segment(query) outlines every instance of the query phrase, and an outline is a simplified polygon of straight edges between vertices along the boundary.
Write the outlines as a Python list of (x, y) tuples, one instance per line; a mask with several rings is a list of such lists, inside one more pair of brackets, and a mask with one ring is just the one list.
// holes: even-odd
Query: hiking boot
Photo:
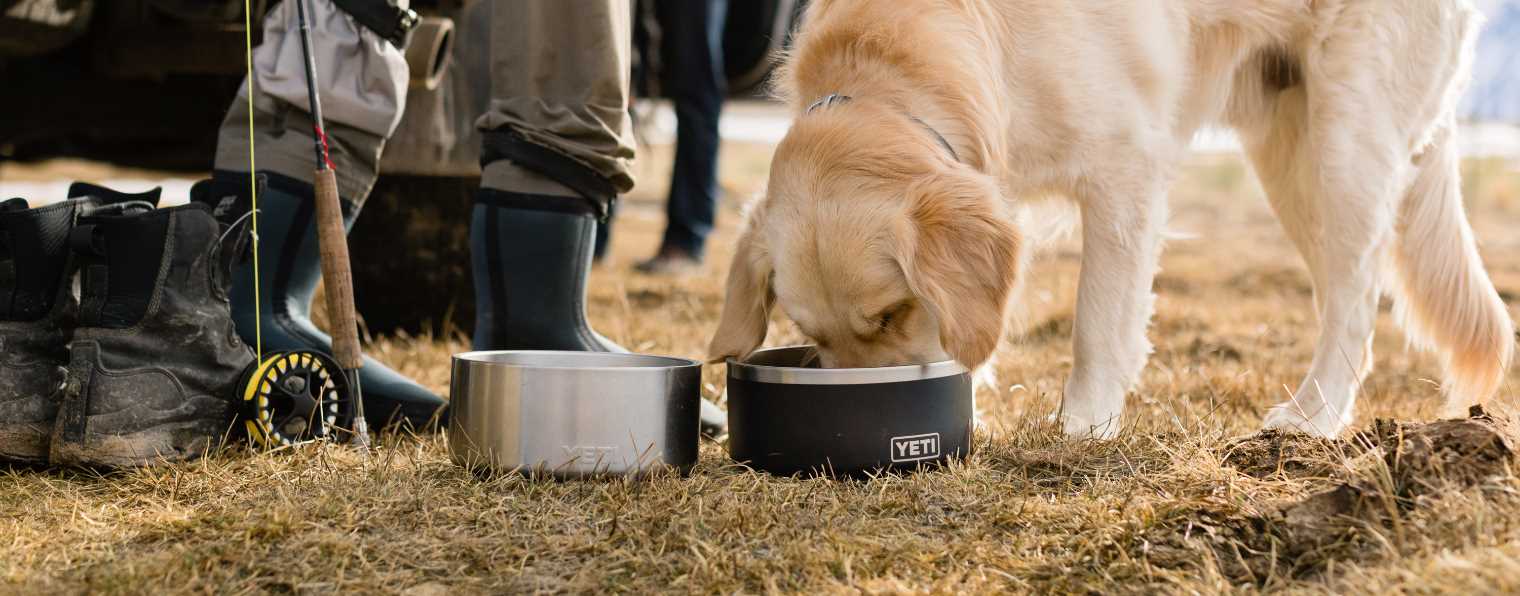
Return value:
[(128, 467), (187, 460), (203, 455), (230, 437), (240, 378), (256, 358), (251, 349), (239, 339), (233, 327), (227, 293), (226, 250), (235, 250), (236, 242), (224, 242), (229, 236), (206, 205), (196, 203), (165, 209), (99, 207), (80, 216), (69, 238), (80, 276), (81, 294), (77, 327), (70, 342), (68, 371), (51, 441), (52, 464), (98, 467)]
[[(259, 176), (268, 182), (259, 190), (259, 274), (256, 278), (251, 260), (234, 269), (231, 295), (232, 313), (238, 332), (245, 343), (254, 344), (256, 328), (262, 332), (262, 348), (266, 354), (276, 351), (314, 350), (332, 354), (331, 338), (312, 323), (309, 313), (321, 278), (319, 246), (316, 231), (314, 190), (310, 184), (268, 172)], [(435, 430), (446, 423), (446, 402), (439, 396), (374, 359), (366, 357), (359, 373), (366, 420), (371, 429), (381, 430), (401, 426), (417, 430)], [(210, 183), (202, 185), (195, 193), (236, 200), (232, 213), (240, 216), (247, 213), (252, 203), (244, 198), (248, 189), (248, 175), (219, 171)], [(355, 205), (343, 200), (344, 226), (351, 227), (359, 212)], [(211, 196), (196, 199), (211, 203)]]
[(68, 237), (80, 212), (103, 202), (137, 201), (151, 206), (158, 201), (158, 190), (140, 194), (119, 193), (79, 182), (70, 188), (69, 199), (52, 205), (32, 208), (25, 199), (12, 199), (0, 204), (0, 460), (23, 463), (43, 464), (48, 462), (49, 442), (68, 360), (67, 343), (75, 328), (78, 304), (74, 291)]

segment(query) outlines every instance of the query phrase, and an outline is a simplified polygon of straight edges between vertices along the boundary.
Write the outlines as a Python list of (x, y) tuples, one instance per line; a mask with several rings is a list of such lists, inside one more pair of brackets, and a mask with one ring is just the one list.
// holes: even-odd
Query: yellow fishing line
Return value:
[(247, 79), (249, 148), (251, 212), (255, 320), (255, 345), (257, 361), (262, 362), (261, 304), (260, 288), (258, 203), (255, 154), (254, 105), (255, 80), (253, 67), (252, 44), (252, 11), (251, 0), (245, 0), (245, 47), (247, 70)]

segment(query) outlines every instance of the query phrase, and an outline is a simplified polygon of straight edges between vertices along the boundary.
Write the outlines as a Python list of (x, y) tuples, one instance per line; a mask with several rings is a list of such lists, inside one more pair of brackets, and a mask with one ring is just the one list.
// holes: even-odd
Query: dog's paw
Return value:
[(1278, 404), (1269, 409), (1262, 424), (1264, 429), (1296, 433), (1325, 438), (1334, 438), (1349, 426), (1352, 420), (1350, 412), (1338, 412), (1333, 408), (1318, 404), (1311, 406), (1317, 411), (1312, 415), (1306, 415), (1305, 409), (1298, 403), (1291, 401)]
[(1121, 418), (1124, 406), (1124, 393), (1117, 383), (1091, 383), (1092, 376), (1075, 375), (1067, 381), (1060, 409), (1055, 416), (1055, 420), (1069, 439), (1110, 439), (1118, 435), (1121, 425)]
[(1106, 440), (1116, 437), (1120, 429), (1120, 416), (1116, 413), (1100, 420), (1063, 414), (1057, 417), (1064, 434), (1071, 439), (1083, 439)]

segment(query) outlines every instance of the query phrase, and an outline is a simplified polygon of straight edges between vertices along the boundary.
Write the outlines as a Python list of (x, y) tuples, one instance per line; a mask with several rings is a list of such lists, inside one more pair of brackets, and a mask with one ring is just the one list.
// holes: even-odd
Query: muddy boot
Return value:
[(157, 202), (158, 190), (137, 194), (120, 193), (86, 184), (71, 186), (68, 200), (48, 206), (31, 208), (26, 200), (17, 198), (0, 204), (0, 460), (24, 463), (48, 463), (49, 442), (68, 360), (67, 345), (76, 324), (78, 301), (73, 291), (69, 235), (80, 212), (102, 202), (139, 201), (151, 206)]
[[(314, 350), (332, 353), (331, 338), (317, 329), (310, 319), (310, 311), (321, 274), (315, 220), (314, 190), (306, 183), (276, 174), (261, 174), (268, 182), (259, 193), (259, 274), (256, 285), (253, 264), (250, 259), (234, 270), (232, 290), (233, 317), (244, 343), (254, 344), (256, 324), (261, 326), (263, 351)], [(366, 357), (360, 375), (366, 418), (371, 429), (380, 430), (400, 426), (416, 430), (434, 430), (447, 421), (445, 400), (376, 360)], [(241, 199), (248, 186), (246, 175), (221, 172), (202, 192)], [(351, 226), (358, 213), (353, 205), (344, 200), (345, 226)], [(248, 208), (245, 203), (233, 212), (246, 213)], [(259, 307), (256, 315), (255, 288)]]
[[(475, 350), (550, 350), (624, 352), (628, 351), (592, 330), (586, 318), (586, 291), (598, 221), (592, 214), (528, 209), (514, 206), (531, 204), (535, 199), (525, 195), (483, 188), (479, 191), (472, 216), (470, 240), (477, 313), (473, 341)], [(704, 398), (701, 411), (701, 428), (705, 435), (714, 436), (726, 429), (726, 414)], [(566, 202), (560, 197), (537, 198), (540, 203)]]
[(78, 305), (65, 282), (68, 261), (67, 236), (81, 202), (72, 201), (31, 209), (25, 199), (12, 199), (0, 205), (0, 274), (0, 459), (23, 463), (47, 463), (48, 440), (56, 411), (58, 391), (62, 385), (67, 357), (66, 345), (74, 325)]
[(51, 454), (53, 464), (98, 467), (127, 467), (186, 460), (205, 454), (231, 438), (240, 375), (255, 361), (254, 353), (236, 336), (229, 307), (223, 241), (238, 234), (226, 234), (207, 206), (193, 204), (158, 210), (101, 208), (82, 215), (69, 236), (81, 282), (79, 322), (69, 346), (68, 374), (52, 437)]

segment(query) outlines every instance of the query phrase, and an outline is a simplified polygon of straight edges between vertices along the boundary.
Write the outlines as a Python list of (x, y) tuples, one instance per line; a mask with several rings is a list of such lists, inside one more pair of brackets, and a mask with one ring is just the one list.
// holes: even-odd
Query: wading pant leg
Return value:
[[(409, 74), (403, 53), (398, 48), (358, 24), (329, 0), (307, 0), (309, 23), (330, 153), (337, 172), (340, 197), (356, 207), (364, 203), (377, 177), (379, 160), (386, 138), (393, 133), (403, 113)], [(314, 149), (315, 132), (308, 108), (308, 96), (295, 1), (287, 0), (275, 6), (264, 19), (264, 40), (254, 51), (252, 90), (255, 110), (253, 126), (258, 168), (310, 184), (316, 165)], [(220, 172), (249, 172), (249, 81), (245, 80), (219, 131), (214, 167)]]
[(582, 197), (596, 201), (599, 215), (614, 195), (630, 190), (635, 182), (630, 168), (634, 155), (634, 142), (628, 113), (631, 48), (631, 0), (556, 0), (552, 1), (496, 2), (492, 4), (491, 99), (487, 112), (477, 122), (484, 135), (482, 188), (543, 197)]
[(474, 342), (478, 349), (543, 349), (593, 351), (625, 351), (590, 328), (586, 319), (586, 287), (599, 220), (606, 217), (616, 195), (632, 188), (631, 162), (634, 150), (628, 113), (631, 43), (631, 2), (627, 0), (558, 0), (491, 3), (491, 102), (476, 124), (482, 131), (482, 183), (472, 212), (471, 247), (477, 311)]
[[(213, 187), (241, 197), (247, 207), (250, 125), (247, 101), (251, 92), (254, 100), (252, 131), (257, 171), (267, 176), (268, 186), (260, 192), (258, 257), (262, 270), (257, 276), (250, 261), (234, 269), (230, 301), (237, 331), (250, 346), (260, 339), (264, 350), (331, 350), (331, 339), (310, 322), (310, 308), (321, 276), (312, 181), (317, 164), (314, 123), (311, 116), (295, 1), (287, 0), (276, 6), (265, 20), (264, 42), (255, 50), (253, 80), (245, 82), (220, 128)], [(394, 131), (402, 115), (409, 72), (401, 50), (358, 24), (329, 0), (306, 0), (328, 147), (336, 173), (345, 226), (352, 225), (378, 176), (378, 164), (386, 140)], [(418, 429), (430, 428), (445, 405), (441, 397), (368, 356), (360, 373), (367, 419), (377, 430), (397, 421)]]
[[(614, 196), (632, 189), (634, 145), (629, 114), (632, 0), (505, 0), (492, 3), (492, 102), (477, 124), (483, 132), (483, 178), (472, 216), (471, 243), (477, 314), (473, 345), (478, 349), (547, 349), (620, 352), (626, 350), (593, 331), (586, 321), (586, 289), (598, 216), (606, 217)], [(717, 435), (726, 425), (726, 414), (714, 404), (703, 399), (699, 424), (704, 434)]]

